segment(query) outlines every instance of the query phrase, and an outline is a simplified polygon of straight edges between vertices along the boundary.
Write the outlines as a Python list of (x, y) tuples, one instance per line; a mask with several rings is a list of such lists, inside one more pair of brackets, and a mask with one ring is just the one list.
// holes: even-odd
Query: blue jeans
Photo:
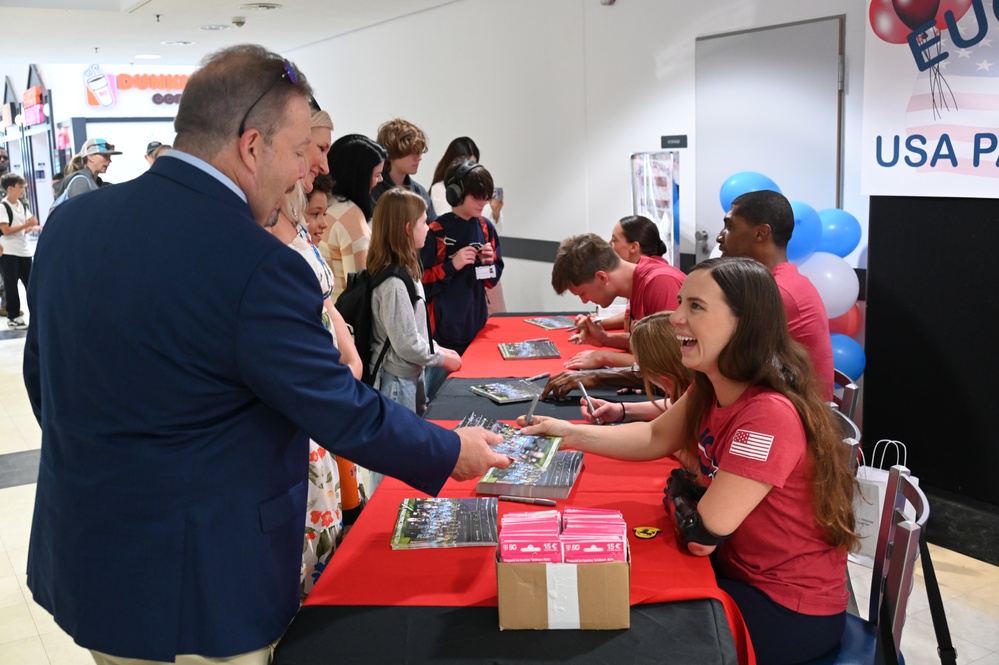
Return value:
[(414, 412), (417, 412), (417, 386), (422, 376), (411, 378), (399, 377), (385, 370), (381, 370), (378, 383), (378, 388), (388, 399), (401, 405)]
[[(412, 378), (399, 377), (383, 369), (379, 372), (378, 389), (390, 400), (418, 414), (418, 394), (422, 398), (422, 391), (418, 390), (418, 385), (423, 379), (423, 375)], [(385, 475), (369, 469), (369, 481), (370, 487), (365, 488), (370, 498)]]
[(425, 368), (426, 397), (428, 401), (433, 400), (447, 378), (450, 372), (442, 366), (430, 366)]

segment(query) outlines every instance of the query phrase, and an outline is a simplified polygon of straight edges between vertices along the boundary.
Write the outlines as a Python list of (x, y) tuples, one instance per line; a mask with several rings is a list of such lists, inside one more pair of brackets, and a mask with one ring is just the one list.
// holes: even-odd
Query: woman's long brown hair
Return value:
[[(787, 397), (797, 410), (805, 431), (808, 455), (812, 463), (812, 501), (816, 520), (827, 531), (827, 542), (851, 550), (858, 544), (853, 505), (856, 482), (850, 459), (829, 406), (822, 397), (822, 390), (807, 351), (790, 337), (784, 308), (774, 278), (767, 268), (753, 259), (743, 258), (709, 259), (695, 266), (693, 270), (708, 270), (721, 289), (738, 323), (732, 338), (719, 355), (718, 370), (731, 380), (765, 386)], [(689, 434), (695, 442), (702, 420), (716, 399), (712, 385), (706, 374), (695, 372), (694, 387), (690, 392), (686, 426)]]

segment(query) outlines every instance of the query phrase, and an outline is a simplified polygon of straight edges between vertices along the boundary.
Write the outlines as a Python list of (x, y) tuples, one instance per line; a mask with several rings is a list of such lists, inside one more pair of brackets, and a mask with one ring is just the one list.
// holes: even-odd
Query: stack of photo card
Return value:
[(570, 316), (552, 316), (550, 317), (537, 317), (524, 319), (525, 322), (538, 326), (546, 330), (555, 330), (572, 328), (576, 326), (575, 318)]
[(505, 563), (543, 562), (548, 563), (603, 563), (615, 561), (627, 561), (627, 526), (620, 511), (601, 509), (567, 507), (562, 514), (554, 510), (526, 513), (508, 513), (502, 517), (499, 545), (500, 560)]
[(540, 394), (543, 388), (543, 384), (534, 383), (521, 379), (514, 379), (473, 386), (469, 388), (473, 393), (486, 397), (499, 404), (504, 404), (528, 401), (532, 400), (536, 395)]
[(498, 542), (497, 513), (497, 500), (493, 498), (454, 499), (450, 498), (411, 498), (402, 500), (390, 546), (395, 550), (406, 549), (441, 548), (472, 546), (495, 546)]
[(583, 453), (579, 451), (558, 450), (546, 468), (531, 468), (516, 462), (506, 469), (491, 468), (476, 485), (476, 492), (480, 494), (559, 499), (564, 499), (568, 497), (583, 467)]
[(554, 509), (536, 512), (507, 513), (502, 517), (499, 544), (500, 560), (505, 563), (563, 563), (562, 546), (560, 539), (561, 524), (559, 512)]
[(563, 513), (563, 528), (560, 536), (565, 563), (599, 563), (627, 560), (627, 526), (620, 511), (603, 509), (566, 507)]
[[(513, 464), (504, 471), (517, 467), (525, 473), (541, 472), (548, 468), (557, 453), (561, 437), (533, 436), (523, 435), (517, 427), (502, 423), (482, 415), (472, 412), (461, 421), (457, 427), (482, 427), (499, 435), (504, 438), (499, 444), (492, 446), (493, 450), (514, 460)], [(488, 494), (502, 494), (505, 492), (482, 492)], [(492, 468), (489, 473), (498, 469)]]
[(499, 343), (498, 346), (501, 354), (504, 359), (526, 359), (549, 358), (557, 358), (561, 357), (559, 350), (551, 340), (546, 338), (540, 338), (538, 339), (526, 340), (522, 342), (508, 343)]

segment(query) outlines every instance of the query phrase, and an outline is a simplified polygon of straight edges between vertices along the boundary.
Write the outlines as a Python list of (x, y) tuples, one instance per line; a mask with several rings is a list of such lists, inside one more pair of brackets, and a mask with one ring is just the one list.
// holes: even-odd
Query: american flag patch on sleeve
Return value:
[(760, 461), (767, 461), (774, 438), (773, 435), (764, 434), (742, 429), (740, 429), (735, 432), (730, 450), (731, 454)]

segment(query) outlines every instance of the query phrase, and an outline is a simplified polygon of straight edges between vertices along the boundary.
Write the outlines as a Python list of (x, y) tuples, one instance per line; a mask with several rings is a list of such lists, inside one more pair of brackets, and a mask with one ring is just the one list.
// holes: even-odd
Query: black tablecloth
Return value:
[[(508, 378), (449, 378), (444, 384), (433, 401), (429, 405), (424, 415), (426, 420), (460, 420), (473, 411), (482, 415), (498, 420), (513, 420), (527, 412), (531, 406), (529, 401), (506, 404), (497, 404), (490, 399), (470, 391), (468, 387), (495, 382), (512, 380)], [(552, 398), (539, 402), (534, 414), (569, 420), (581, 420), (579, 399), (581, 394), (576, 390), (565, 400), (558, 401)], [(646, 395), (617, 395), (618, 388), (609, 386), (587, 389), (590, 397), (619, 402), (637, 402), (648, 400)], [(539, 388), (543, 388), (544, 380), (538, 380)]]
[(376, 664), (441, 662), (446, 663), (569, 663), (592, 664), (623, 663), (669, 663), (707, 665), (737, 664), (737, 656), (722, 604), (714, 599), (632, 606), (630, 630), (604, 631), (557, 630), (547, 631), (499, 631), (496, 607), (380, 607), (304, 606), (278, 646), (272, 665)]

